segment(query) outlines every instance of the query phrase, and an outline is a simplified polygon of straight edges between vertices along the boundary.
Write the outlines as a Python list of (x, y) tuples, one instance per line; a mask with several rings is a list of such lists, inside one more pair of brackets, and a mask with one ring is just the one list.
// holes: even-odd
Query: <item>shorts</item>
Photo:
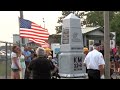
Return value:
[(12, 69), (13, 72), (18, 72), (20, 70), (18, 69)]

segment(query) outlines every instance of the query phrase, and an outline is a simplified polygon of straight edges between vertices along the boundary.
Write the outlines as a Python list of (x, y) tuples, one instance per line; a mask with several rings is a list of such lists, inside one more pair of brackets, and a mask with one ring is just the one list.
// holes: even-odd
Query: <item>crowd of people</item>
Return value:
[(120, 74), (120, 47), (118, 46), (114, 47), (116, 48), (111, 49), (110, 54), (111, 67), (111, 71), (115, 72), (119, 74)]
[(56, 64), (54, 64), (51, 53), (50, 51), (46, 51), (44, 48), (40, 47), (36, 48), (37, 49), (33, 49), (31, 48), (26, 46), (25, 48), (24, 46), (24, 51), (22, 51), (20, 47), (16, 45), (14, 45), (12, 49), (11, 58), (12, 62), (11, 67), (11, 79), (52, 79), (52, 75), (53, 77), (54, 75), (58, 77), (59, 78), (61, 77), (56, 73), (58, 72), (58, 68)]
[[(30, 48), (32, 47), (25, 46), (23, 52), (20, 47), (16, 45), (14, 45), (12, 49), (11, 58), (12, 62), (11, 67), (11, 79), (48, 79), (61, 78), (58, 73), (58, 61), (54, 59), (53, 58), (52, 51), (45, 50), (44, 48), (40, 47), (39, 47), (35, 49)], [(99, 44), (100, 43), (95, 43), (93, 48), (90, 52), (89, 49), (86, 47), (85, 46), (83, 50), (84, 52), (85, 58), (83, 63), (86, 67), (86, 73), (88, 73), (88, 78), (91, 79), (99, 79), (104, 78), (104, 69), (105, 65), (104, 54), (104, 46)], [(115, 72), (120, 74), (120, 48), (119, 46), (115, 46), (117, 47), (111, 49), (110, 52), (110, 75), (112, 75), (114, 71)], [(55, 57), (58, 58), (58, 55)]]
[[(105, 68), (104, 70), (105, 65), (104, 54), (104, 46), (98, 43), (95, 43), (93, 47), (93, 50), (89, 51), (87, 47), (83, 47), (85, 48), (83, 50), (85, 55), (84, 64), (86, 67), (86, 71), (88, 74), (88, 78), (91, 79), (97, 79), (104, 78), (104, 74)], [(117, 73), (120, 74), (120, 50), (119, 46), (114, 47), (116, 48), (111, 48), (110, 51), (110, 77), (113, 73)], [(111, 78), (112, 80), (112, 77)]]

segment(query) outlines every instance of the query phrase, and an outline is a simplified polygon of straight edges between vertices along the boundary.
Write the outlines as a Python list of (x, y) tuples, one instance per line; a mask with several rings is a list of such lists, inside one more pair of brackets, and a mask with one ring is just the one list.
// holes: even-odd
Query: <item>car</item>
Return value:
[(4, 56), (6, 54), (4, 52), (0, 51), (0, 55)]

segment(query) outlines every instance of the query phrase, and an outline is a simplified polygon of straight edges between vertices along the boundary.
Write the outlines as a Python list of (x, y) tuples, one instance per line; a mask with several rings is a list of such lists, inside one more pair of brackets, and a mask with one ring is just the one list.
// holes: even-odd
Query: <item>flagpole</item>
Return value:
[(18, 34), (19, 38), (19, 42), (18, 40), (19, 47), (21, 47), (21, 43), (20, 32), (20, 20), (19, 19), (20, 17), (18, 15), (18, 19), (19, 29), (19, 36)]
[(45, 21), (43, 17), (44, 29), (45, 27)]
[[(22, 46), (25, 45), (25, 38), (21, 38), (21, 41), (20, 46), (22, 43)], [(23, 11), (20, 11), (20, 18), (24, 19), (22, 18), (24, 18), (23, 15)]]

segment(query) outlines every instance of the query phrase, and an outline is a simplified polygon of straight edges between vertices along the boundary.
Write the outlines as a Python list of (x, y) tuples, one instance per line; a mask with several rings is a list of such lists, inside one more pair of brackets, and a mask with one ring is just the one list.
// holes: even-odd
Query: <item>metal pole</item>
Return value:
[(10, 45), (10, 63), (11, 61), (11, 50), (12, 52), (11, 46), (11, 42)]
[(23, 18), (23, 11), (20, 11), (20, 18)]
[(7, 54), (7, 41), (6, 44), (6, 72), (5, 70), (6, 74), (5, 76), (6, 76), (5, 78), (7, 79), (7, 64), (8, 59)]
[[(25, 43), (25, 38), (21, 38), (21, 40), (20, 47), (22, 43), (23, 46)], [(23, 15), (23, 11), (20, 11), (20, 18), (24, 19), (22, 18), (24, 18)]]
[(104, 51), (105, 65), (105, 79), (110, 79), (110, 37), (109, 24), (109, 11), (104, 11)]
[(43, 17), (44, 29), (45, 27), (45, 21)]

